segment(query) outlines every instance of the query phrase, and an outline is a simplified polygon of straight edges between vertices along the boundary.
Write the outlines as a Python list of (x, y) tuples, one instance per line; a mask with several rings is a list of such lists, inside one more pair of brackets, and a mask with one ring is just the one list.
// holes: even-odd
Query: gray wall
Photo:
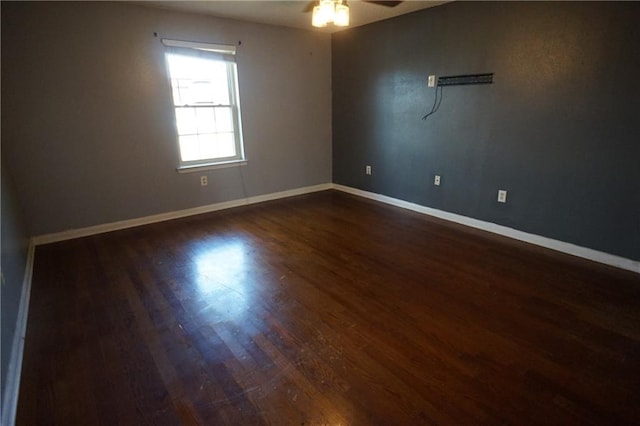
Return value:
[[(33, 235), (37, 235), (177, 210), (244, 197), (240, 171), (244, 176), (248, 196), (331, 182), (331, 70), (330, 35), (174, 12), (121, 3), (2, 2), (2, 144), (24, 207), (27, 224)], [(241, 43), (237, 55), (245, 148), (249, 163), (246, 167), (217, 170), (204, 173), (178, 174), (175, 170), (178, 160), (169, 88), (160, 37), (231, 44)], [(201, 188), (198, 177), (207, 173), (210, 185)]]
[[(636, 260), (640, 259), (640, 29), (640, 3), (508, 2), (456, 2), (332, 35), (333, 99), (333, 178), (335, 182), (525, 231)], [(445, 87), (441, 109), (426, 121), (419, 119), (432, 107), (434, 90), (426, 87), (427, 74), (450, 75), (495, 72), (494, 85)], [(496, 203), (498, 189), (508, 189), (508, 204)], [(442, 186), (433, 186), (433, 174), (442, 175)], [(364, 176), (366, 164), (373, 165), (373, 176)]]
[[(0, 356), (1, 364), (0, 396), (5, 394), (6, 377), (11, 354), (24, 278), (28, 246), (28, 237), (22, 221), (22, 213), (19, 203), (16, 198), (12, 181), (5, 164), (1, 165), (1, 261), (2, 282), (0, 290), (1, 308), (0, 342), (1, 348)], [(1, 398), (0, 405), (5, 401)], [(0, 412), (4, 413), (4, 406)]]

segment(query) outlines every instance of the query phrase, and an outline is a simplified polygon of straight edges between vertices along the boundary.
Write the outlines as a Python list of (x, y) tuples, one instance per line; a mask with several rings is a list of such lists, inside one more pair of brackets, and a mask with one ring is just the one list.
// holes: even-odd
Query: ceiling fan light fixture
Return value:
[(349, 26), (349, 7), (341, 0), (319, 0), (318, 4), (313, 8), (312, 23), (313, 27), (324, 27), (329, 23), (333, 22), (337, 26)]
[(320, 0), (320, 12), (322, 16), (322, 19), (328, 23), (333, 22), (335, 13), (335, 4), (334, 0)]
[(327, 25), (327, 21), (325, 18), (324, 14), (322, 13), (321, 6), (318, 5), (313, 8), (312, 22), (312, 26), (317, 27), (326, 27)]
[(335, 6), (334, 25), (343, 27), (349, 25), (349, 7), (345, 4), (338, 4)]

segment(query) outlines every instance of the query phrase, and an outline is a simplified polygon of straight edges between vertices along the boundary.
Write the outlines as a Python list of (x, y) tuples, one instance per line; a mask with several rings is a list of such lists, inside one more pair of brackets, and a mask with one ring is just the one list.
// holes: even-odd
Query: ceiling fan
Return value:
[[(362, 3), (369, 3), (389, 7), (395, 7), (404, 2), (402, 1), (381, 1), (365, 0), (361, 0)], [(308, 13), (312, 12), (314, 7), (318, 5), (319, 2), (317, 1), (312, 1), (308, 2), (303, 11), (303, 13)], [(344, 3), (347, 4), (346, 0)]]
[[(303, 12), (307, 13), (312, 11), (312, 25), (315, 27), (325, 27), (329, 22), (336, 26), (344, 27), (349, 25), (349, 7), (346, 0), (317, 0), (308, 3)], [(362, 0), (362, 3), (370, 3), (382, 6), (391, 7), (397, 6), (404, 1), (382, 1)]]

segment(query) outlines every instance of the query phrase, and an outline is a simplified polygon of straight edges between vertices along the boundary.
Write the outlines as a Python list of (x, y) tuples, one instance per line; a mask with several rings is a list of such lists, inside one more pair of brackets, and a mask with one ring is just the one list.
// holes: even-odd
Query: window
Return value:
[(163, 39), (166, 61), (170, 77), (180, 159), (178, 170), (186, 170), (198, 167), (224, 165), (244, 161), (244, 153), (242, 140), (236, 64), (235, 59), (235, 46), (210, 44)]

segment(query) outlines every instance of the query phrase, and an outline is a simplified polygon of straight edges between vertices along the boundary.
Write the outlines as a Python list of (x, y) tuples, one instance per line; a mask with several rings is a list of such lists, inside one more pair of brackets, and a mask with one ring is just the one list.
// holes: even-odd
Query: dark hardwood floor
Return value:
[(640, 275), (619, 270), (335, 191), (328, 191), (37, 247), (17, 424), (172, 425), (176, 424), (285, 425), (543, 424), (640, 424)]

